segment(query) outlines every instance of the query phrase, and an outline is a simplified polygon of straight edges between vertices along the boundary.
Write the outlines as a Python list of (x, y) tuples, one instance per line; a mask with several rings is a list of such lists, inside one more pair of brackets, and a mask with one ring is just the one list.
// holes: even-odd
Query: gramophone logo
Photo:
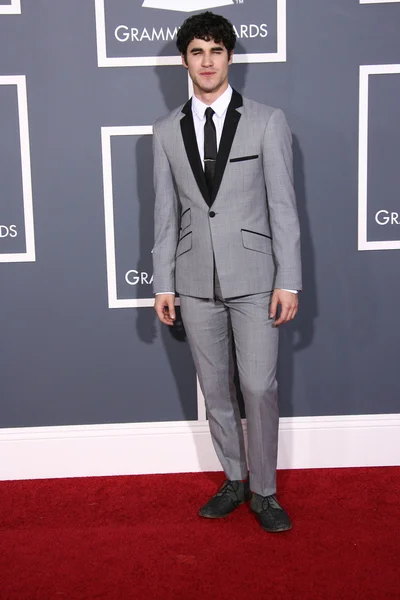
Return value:
[(209, 9), (223, 6), (234, 5), (234, 0), (145, 0), (142, 5), (143, 7), (186, 12), (193, 12), (193, 11)]

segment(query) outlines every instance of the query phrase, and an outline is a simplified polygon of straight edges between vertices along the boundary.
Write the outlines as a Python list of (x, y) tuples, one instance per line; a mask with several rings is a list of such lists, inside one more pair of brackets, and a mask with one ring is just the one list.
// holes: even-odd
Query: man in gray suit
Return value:
[[(278, 326), (294, 318), (298, 307), (297, 291), (301, 289), (300, 234), (293, 184), (291, 134), (282, 111), (244, 98), (229, 86), (228, 75), (236, 39), (232, 24), (221, 16), (208, 12), (187, 18), (178, 32), (177, 45), (193, 83), (194, 95), (187, 103), (154, 124), (155, 242), (153, 251), (155, 308), (160, 321), (171, 326), (175, 321), (174, 293), (179, 292), (182, 317), (206, 404), (213, 443), (227, 478), (219, 490), (198, 512), (208, 518), (224, 517), (248, 499), (262, 527), (271, 533), (291, 529), (290, 518), (276, 500), (276, 468), (279, 419), (276, 374), (278, 347)], [(248, 435), (248, 468), (246, 459), (241, 421), (233, 381), (232, 338), (235, 345), (240, 384), (245, 403)]]

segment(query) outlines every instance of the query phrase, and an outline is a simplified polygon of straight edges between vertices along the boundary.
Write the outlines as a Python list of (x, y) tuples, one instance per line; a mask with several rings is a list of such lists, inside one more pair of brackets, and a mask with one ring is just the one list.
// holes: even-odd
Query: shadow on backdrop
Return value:
[[(183, 414), (183, 420), (193, 420), (197, 418), (197, 398), (192, 399), (187, 390), (196, 389), (196, 379), (194, 366), (192, 362), (189, 350), (185, 341), (185, 333), (180, 318), (180, 310), (177, 311), (177, 324), (173, 327), (167, 327), (158, 322), (154, 309), (150, 307), (136, 311), (136, 327), (138, 336), (141, 341), (151, 345), (155, 342), (157, 335), (161, 335), (163, 343), (174, 378)], [(154, 239), (154, 193), (147, 177), (140, 177), (141, 173), (147, 174), (152, 171), (152, 161), (151, 136), (143, 136), (138, 140), (136, 150), (136, 167), (138, 175), (137, 180), (137, 199), (140, 205), (139, 214), (140, 252), (137, 271), (152, 272), (151, 250)], [(153, 375), (158, 372), (157, 365), (151, 365)], [(149, 291), (152, 295), (152, 287)], [(189, 382), (194, 382), (192, 386)]]
[[(293, 151), (294, 183), (300, 224), (301, 238), (302, 267), (303, 285), (304, 292), (299, 293), (299, 311), (294, 320), (281, 328), (278, 364), (279, 400), (281, 416), (288, 417), (295, 415), (296, 411), (294, 400), (295, 391), (293, 387), (294, 379), (294, 358), (295, 352), (299, 352), (311, 345), (314, 334), (314, 322), (317, 315), (317, 300), (316, 295), (314, 246), (311, 238), (310, 227), (307, 211), (307, 204), (304, 160), (299, 141), (296, 135), (293, 135)], [(280, 443), (280, 457), (286, 465), (292, 463), (294, 449)]]

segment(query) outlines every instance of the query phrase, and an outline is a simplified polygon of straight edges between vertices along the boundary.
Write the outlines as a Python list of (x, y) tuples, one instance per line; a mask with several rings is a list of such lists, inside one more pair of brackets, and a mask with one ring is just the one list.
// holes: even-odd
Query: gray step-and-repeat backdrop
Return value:
[(158, 324), (152, 307), (152, 272), (153, 212), (151, 124), (188, 98), (188, 80), (175, 48), (176, 29), (190, 12), (210, 7), (231, 19), (239, 36), (235, 63), (232, 68), (232, 85), (248, 97), (284, 109), (293, 132), (296, 189), (301, 222), (305, 287), (298, 318), (281, 331), (280, 378), (281, 416), (393, 413), (399, 412), (400, 385), (398, 360), (400, 332), (398, 306), (400, 294), (400, 65), (400, 3), (347, 0), (59, 0), (0, 0), (0, 387), (0, 427), (198, 420), (197, 380), (182, 326), (171, 330)]

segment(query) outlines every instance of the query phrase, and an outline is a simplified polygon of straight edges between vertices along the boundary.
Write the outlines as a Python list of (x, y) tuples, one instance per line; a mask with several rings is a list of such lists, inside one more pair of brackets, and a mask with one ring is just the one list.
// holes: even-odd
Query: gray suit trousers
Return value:
[(271, 292), (262, 293), (232, 298), (223, 298), (216, 277), (215, 300), (180, 295), (181, 313), (206, 405), (213, 444), (227, 478), (233, 480), (246, 480), (248, 472), (241, 420), (233, 380), (232, 334), (234, 339), (241, 388), (244, 398), (247, 421), (248, 443), (248, 464), (250, 476), (250, 487), (253, 492), (264, 496), (276, 493), (276, 476), (278, 429), (279, 418), (276, 373), (278, 346), (278, 332), (269, 316)]

